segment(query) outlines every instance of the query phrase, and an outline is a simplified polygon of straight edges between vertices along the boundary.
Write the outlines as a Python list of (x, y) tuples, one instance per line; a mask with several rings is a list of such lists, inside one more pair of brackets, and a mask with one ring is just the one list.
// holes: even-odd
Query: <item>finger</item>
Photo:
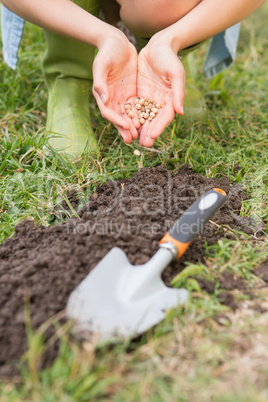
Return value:
[(151, 147), (154, 143), (155, 140), (151, 137), (148, 131), (148, 125), (150, 124), (148, 121), (144, 123), (145, 124), (141, 126), (140, 133), (140, 142), (139, 140), (140, 145), (147, 147)]
[(151, 137), (150, 132), (150, 123), (152, 122), (147, 121), (141, 126), (140, 131), (140, 145), (145, 146), (146, 146), (150, 147), (152, 142), (152, 144), (154, 143), (154, 139)]
[(131, 125), (130, 130), (129, 130), (132, 137), (132, 139), (137, 139), (139, 134), (138, 131), (138, 130), (133, 123), (133, 121), (131, 121)]
[(165, 105), (158, 113), (156, 117), (150, 122), (146, 122), (142, 127), (140, 133), (140, 144), (147, 147), (152, 145), (154, 141), (164, 130), (170, 123), (174, 118), (175, 114), (173, 107), (170, 103), (169, 105)]
[(150, 148), (154, 143), (155, 140), (149, 136), (148, 136), (142, 141), (140, 138), (140, 145), (142, 145), (142, 146)]
[[(130, 118), (126, 113), (125, 115), (127, 120), (128, 118), (130, 122), (130, 128), (129, 130), (131, 134), (132, 138), (133, 139), (137, 139), (139, 134), (138, 131), (137, 127), (135, 125), (133, 119), (134, 121), (134, 118)], [(140, 126), (140, 123), (139, 124)]]
[[(138, 128), (140, 127), (140, 123), (135, 105), (134, 100), (135, 99), (131, 96), (132, 97), (127, 98), (127, 102), (131, 102), (129, 104), (131, 105), (131, 109), (126, 109), (126, 102), (123, 103), (121, 100), (120, 106), (121, 104), (122, 115), (131, 122), (131, 126), (130, 130), (132, 135), (133, 140), (134, 139), (138, 138)], [(129, 114), (129, 113), (131, 112), (131, 118)], [(121, 93), (121, 98), (123, 98), (122, 94)], [(124, 89), (122, 89), (122, 90), (124, 94)]]
[[(137, 129), (139, 128), (140, 124), (136, 110), (134, 102), (134, 98), (130, 97), (131, 98), (127, 98), (127, 102), (131, 105), (131, 109), (126, 108), (128, 107), (126, 103), (121, 101), (119, 105), (117, 106), (121, 107), (121, 111), (124, 118), (128, 120), (130, 123), (130, 132), (132, 136), (132, 139), (137, 139), (138, 137), (138, 131)], [(122, 90), (124, 94), (124, 90), (122, 88)], [(121, 98), (119, 99), (122, 99), (122, 95)]]
[(116, 128), (126, 144), (128, 144), (132, 142), (132, 137), (133, 139), (131, 132), (128, 130), (123, 129), (122, 127), (118, 126), (115, 125)]
[(102, 116), (111, 122), (115, 125), (119, 126), (126, 130), (129, 130), (131, 125), (129, 121), (122, 116), (121, 113), (118, 112), (113, 109), (112, 106), (106, 105), (103, 102), (99, 94), (94, 91), (96, 90), (93, 90), (93, 94), (96, 100)]
[(139, 129), (141, 125), (140, 122), (139, 118), (137, 113), (135, 113), (135, 115), (133, 119), (132, 120), (134, 125), (136, 129)]
[(137, 127), (132, 127), (130, 131), (132, 136), (132, 139), (137, 139), (139, 134), (137, 129), (135, 128)]
[(175, 112), (172, 105), (171, 104), (163, 107), (163, 109), (157, 115), (153, 120), (149, 128), (149, 133), (152, 138), (155, 139), (161, 134), (164, 130), (173, 120), (175, 116)]
[[(133, 107), (134, 113), (133, 111), (134, 117), (131, 118), (128, 116), (129, 120), (130, 118), (131, 123), (131, 128), (132, 138), (134, 139), (138, 138), (138, 129), (140, 128), (141, 124), (135, 107)], [(127, 117), (127, 113), (122, 112), (126, 115)]]

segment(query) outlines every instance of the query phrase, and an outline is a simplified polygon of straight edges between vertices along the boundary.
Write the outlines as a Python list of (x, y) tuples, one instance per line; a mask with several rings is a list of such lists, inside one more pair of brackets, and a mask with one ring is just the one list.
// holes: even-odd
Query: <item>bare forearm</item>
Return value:
[(60, 34), (83, 42), (95, 46), (99, 48), (110, 30), (115, 29), (78, 6), (70, 0), (42, 0), (44, 1), (30, 0), (2, 0), (3, 5), (26, 20), (39, 26)]
[(202, 0), (197, 6), (176, 23), (162, 31), (158, 34), (166, 36), (166, 39), (170, 41), (172, 47), (176, 52), (180, 50), (200, 42), (215, 35), (233, 25), (244, 19), (258, 9), (261, 5), (265, 4), (265, 0), (224, 0)]

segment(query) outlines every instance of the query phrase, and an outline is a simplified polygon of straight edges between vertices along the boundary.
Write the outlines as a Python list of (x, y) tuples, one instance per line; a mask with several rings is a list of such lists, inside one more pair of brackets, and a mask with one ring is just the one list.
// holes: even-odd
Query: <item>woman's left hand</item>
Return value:
[(155, 117), (151, 122), (147, 121), (140, 127), (140, 144), (146, 147), (151, 147), (156, 139), (170, 123), (174, 119), (175, 113), (183, 116), (183, 103), (185, 95), (185, 72), (182, 64), (177, 55), (169, 44), (162, 40), (157, 40), (162, 37), (157, 33), (151, 39), (145, 48), (142, 49), (138, 57), (138, 73), (137, 88), (138, 96), (144, 98), (148, 98), (157, 102), (161, 102), (162, 106)]

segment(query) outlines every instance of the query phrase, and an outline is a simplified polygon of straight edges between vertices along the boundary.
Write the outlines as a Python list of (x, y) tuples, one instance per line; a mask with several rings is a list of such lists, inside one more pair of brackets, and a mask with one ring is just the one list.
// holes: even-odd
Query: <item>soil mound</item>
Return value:
[[(189, 167), (183, 167), (175, 174), (167, 170), (163, 165), (156, 168), (142, 169), (130, 179), (107, 183), (99, 187), (86, 204), (78, 212), (80, 218), (71, 218), (63, 224), (47, 227), (37, 226), (29, 220), (24, 221), (16, 227), (14, 238), (3, 241), (0, 250), (0, 375), (10, 375), (16, 373), (15, 364), (27, 348), (24, 313), (25, 301), (29, 302), (32, 327), (36, 328), (50, 317), (64, 309), (70, 293), (112, 247), (117, 246), (124, 250), (132, 264), (143, 264), (157, 251), (159, 241), (179, 216), (199, 197), (205, 192), (215, 187), (221, 187), (228, 195), (228, 200), (212, 220), (219, 225), (227, 225), (232, 228), (250, 233), (251, 229), (241, 224), (238, 217), (242, 202), (247, 197), (238, 186), (232, 186), (228, 178), (216, 179), (208, 179), (194, 172)], [(180, 261), (172, 263), (165, 271), (163, 277), (166, 284), (180, 271), (185, 267), (185, 262), (195, 262), (202, 259), (204, 241), (211, 245), (224, 236), (231, 236), (209, 223), (205, 227), (204, 233), (196, 238)], [(54, 350), (50, 353), (50, 360), (54, 358), (58, 351)]]

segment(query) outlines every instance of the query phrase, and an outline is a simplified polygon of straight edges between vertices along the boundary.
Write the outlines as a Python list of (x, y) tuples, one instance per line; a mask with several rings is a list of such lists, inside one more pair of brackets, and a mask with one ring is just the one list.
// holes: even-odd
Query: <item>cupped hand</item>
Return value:
[(185, 93), (185, 72), (182, 64), (177, 55), (169, 44), (164, 41), (157, 41), (158, 37), (156, 34), (149, 42), (146, 47), (142, 49), (138, 57), (138, 66), (137, 91), (139, 97), (148, 98), (157, 102), (161, 102), (162, 106), (155, 117), (150, 123), (147, 119), (140, 129), (140, 144), (147, 147), (152, 146), (155, 140), (171, 122), (174, 118), (175, 114), (183, 115), (183, 104)]
[(140, 123), (137, 115), (132, 119), (126, 114), (125, 105), (126, 101), (131, 101), (134, 109), (134, 100), (136, 96), (137, 88), (137, 53), (135, 48), (121, 32), (115, 28), (112, 35), (107, 35), (108, 37), (100, 47), (93, 64), (93, 92), (100, 110), (102, 116), (112, 122), (118, 130), (119, 134), (123, 137), (125, 143), (129, 143), (138, 137), (138, 130)]

